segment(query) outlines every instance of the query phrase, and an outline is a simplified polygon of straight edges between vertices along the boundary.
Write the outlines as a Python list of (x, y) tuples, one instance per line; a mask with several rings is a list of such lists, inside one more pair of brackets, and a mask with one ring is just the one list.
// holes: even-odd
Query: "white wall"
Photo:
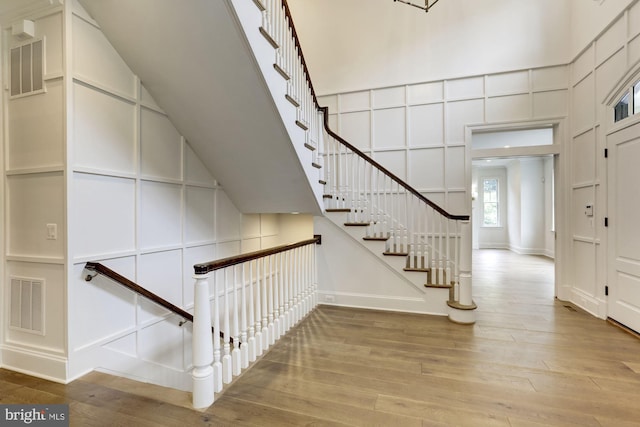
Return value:
[(570, 59), (570, 42), (571, 0), (538, 0), (531, 2), (500, 0), (469, 1), (465, 0), (450, 0), (438, 2), (428, 14), (406, 5), (388, 0), (290, 0), (289, 3), (316, 90), (320, 94), (334, 93), (457, 77), (462, 77), (567, 63)]
[(545, 205), (544, 182), (544, 160), (540, 158), (520, 159), (521, 195), (521, 232), (520, 251), (524, 253), (541, 254), (545, 253)]
[[(8, 99), (8, 91), (3, 91), (4, 128), (3, 137), (3, 194), (6, 189), (6, 217), (3, 223), (3, 245), (6, 249), (6, 258), (2, 259), (2, 319), (0, 323), (3, 327), (2, 360), (5, 367), (38, 373), (43, 377), (55, 379), (63, 378), (66, 372), (66, 293), (65, 274), (66, 248), (65, 165), (64, 106), (63, 15), (60, 8), (51, 8), (28, 17), (35, 22), (36, 38), (46, 38), (44, 57), (46, 65), (44, 79), (45, 93)], [(43, 282), (43, 302), (32, 306), (34, 310), (43, 310), (43, 334), (26, 332), (9, 327), (8, 321), (20, 308), (11, 305), (10, 277), (35, 279)], [(7, 62), (9, 48), (21, 44), (11, 36), (9, 26), (4, 26), (2, 35), (3, 49), (3, 63)], [(57, 240), (47, 240), (47, 224), (57, 224)], [(8, 67), (3, 67), (2, 83), (9, 86)]]

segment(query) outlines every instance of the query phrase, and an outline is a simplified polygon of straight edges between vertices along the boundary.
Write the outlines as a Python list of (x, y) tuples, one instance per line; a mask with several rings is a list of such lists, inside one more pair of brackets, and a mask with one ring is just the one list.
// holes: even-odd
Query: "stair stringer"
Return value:
[(384, 248), (384, 242), (363, 241), (364, 227), (346, 227), (339, 222), (344, 220), (344, 214), (336, 213), (325, 213), (325, 217), (314, 217), (314, 233), (322, 235), (322, 244), (317, 247), (318, 277), (318, 302), (324, 304), (383, 310), (411, 312), (444, 316), (448, 315), (447, 301), (449, 297), (449, 290), (445, 288), (425, 288), (426, 273), (403, 272), (405, 257), (390, 257), (382, 255)]

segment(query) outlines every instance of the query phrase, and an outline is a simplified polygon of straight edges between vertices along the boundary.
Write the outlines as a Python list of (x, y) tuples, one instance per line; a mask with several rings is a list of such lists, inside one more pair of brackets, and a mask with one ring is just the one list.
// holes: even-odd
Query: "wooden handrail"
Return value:
[(314, 238), (290, 244), (282, 245), (266, 249), (230, 257), (214, 261), (194, 265), (194, 270), (195, 274), (206, 274), (213, 271), (261, 258), (312, 244), (318, 244), (321, 240), (320, 236), (314, 236)]
[[(86, 262), (85, 269), (96, 272), (141, 295), (153, 302), (174, 313), (182, 317), (188, 321), (193, 322), (193, 315), (184, 310), (143, 287), (139, 285), (100, 263), (94, 262)], [(89, 275), (84, 279), (87, 281), (91, 281), (94, 276)], [(220, 331), (220, 337), (224, 339), (224, 334)], [(212, 327), (212, 333), (216, 332)]]
[(469, 221), (469, 215), (454, 215), (448, 212), (424, 196), (411, 186), (351, 144), (349, 143), (330, 129), (328, 117), (328, 107), (321, 107), (318, 102), (316, 94), (310, 75), (290, 11), (287, 0), (282, 0), (285, 11), (285, 15), (288, 19), (294, 42), (298, 52), (308, 85), (310, 89), (314, 103), (317, 109), (323, 112), (324, 119), (323, 123), (324, 127), (328, 134), (335, 138), (359, 156), (367, 161), (394, 180), (400, 185), (445, 217), (452, 220), (456, 220)]

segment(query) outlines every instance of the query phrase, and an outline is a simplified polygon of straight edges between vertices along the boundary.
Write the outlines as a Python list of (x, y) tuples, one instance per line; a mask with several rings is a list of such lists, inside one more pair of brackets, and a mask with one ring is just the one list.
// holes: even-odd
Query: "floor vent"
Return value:
[(570, 311), (574, 312), (578, 312), (577, 311), (573, 306), (569, 305), (564, 305), (564, 307)]
[(35, 279), (16, 277), (11, 277), (10, 298), (11, 303), (10, 310), (10, 328), (27, 332), (44, 335), (44, 297), (45, 283), (44, 279)]

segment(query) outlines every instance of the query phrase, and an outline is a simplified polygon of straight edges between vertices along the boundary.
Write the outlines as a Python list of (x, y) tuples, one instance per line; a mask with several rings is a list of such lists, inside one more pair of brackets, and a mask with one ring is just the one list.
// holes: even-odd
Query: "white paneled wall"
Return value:
[(466, 195), (468, 183), (469, 142), (469, 126), (541, 121), (565, 118), (569, 112), (569, 71), (565, 65), (495, 74), (390, 87), (322, 96), (319, 100), (320, 104), (329, 106), (330, 124), (340, 135), (389, 169), (431, 199), (455, 214), (463, 214), (470, 211), (469, 199)]
[[(623, 77), (640, 61), (640, 25), (640, 4), (636, 3), (615, 21), (575, 59), (571, 66), (572, 104), (572, 126), (570, 144), (571, 157), (570, 186), (571, 210), (569, 217), (571, 228), (569, 232), (571, 258), (570, 273), (570, 288), (567, 298), (599, 317), (607, 317), (605, 290), (607, 267), (607, 230), (604, 226), (604, 219), (607, 215), (607, 172), (604, 151), (606, 147), (606, 133), (613, 121), (613, 111), (605, 106), (607, 99)], [(594, 205), (594, 217), (585, 216), (585, 205)]]
[[(69, 251), (73, 266), (70, 273), (69, 292), (69, 343), (72, 361), (70, 376), (74, 377), (98, 366), (166, 385), (182, 388), (189, 386), (179, 376), (190, 367), (190, 325), (179, 326), (179, 318), (103, 278), (97, 278), (89, 283), (83, 280), (83, 264), (89, 260), (100, 261), (178, 306), (191, 310), (193, 303), (193, 264), (261, 248), (277, 243), (280, 224), (277, 215), (241, 215), (178, 131), (111, 46), (96, 25), (76, 6), (77, 13), (73, 15), (73, 129), (69, 146), (73, 157), (70, 205), (71, 224)], [(133, 368), (131, 359), (158, 367), (148, 371)]]
[[(66, 317), (65, 262), (66, 233), (65, 204), (65, 159), (63, 49), (62, 27), (63, 15), (59, 7), (32, 16), (35, 26), (35, 37), (44, 39), (44, 92), (10, 99), (8, 93), (4, 91), (3, 102), (5, 112), (3, 146), (3, 193), (5, 202), (3, 236), (6, 259), (2, 260), (3, 264), (1, 308), (3, 333), (1, 361), (4, 366), (37, 372), (44, 377), (57, 379), (65, 376), (66, 334), (64, 323)], [(11, 295), (10, 279), (13, 277), (42, 281), (44, 304), (32, 304), (30, 308), (42, 310), (44, 330), (38, 333), (12, 328), (3, 321), (11, 318), (20, 307), (11, 303), (18, 295)], [(11, 29), (5, 27), (2, 34), (3, 46), (10, 48), (18, 46), (21, 42), (11, 37)], [(57, 238), (49, 240), (47, 224), (55, 225)], [(3, 86), (9, 86), (7, 66), (2, 77)]]

